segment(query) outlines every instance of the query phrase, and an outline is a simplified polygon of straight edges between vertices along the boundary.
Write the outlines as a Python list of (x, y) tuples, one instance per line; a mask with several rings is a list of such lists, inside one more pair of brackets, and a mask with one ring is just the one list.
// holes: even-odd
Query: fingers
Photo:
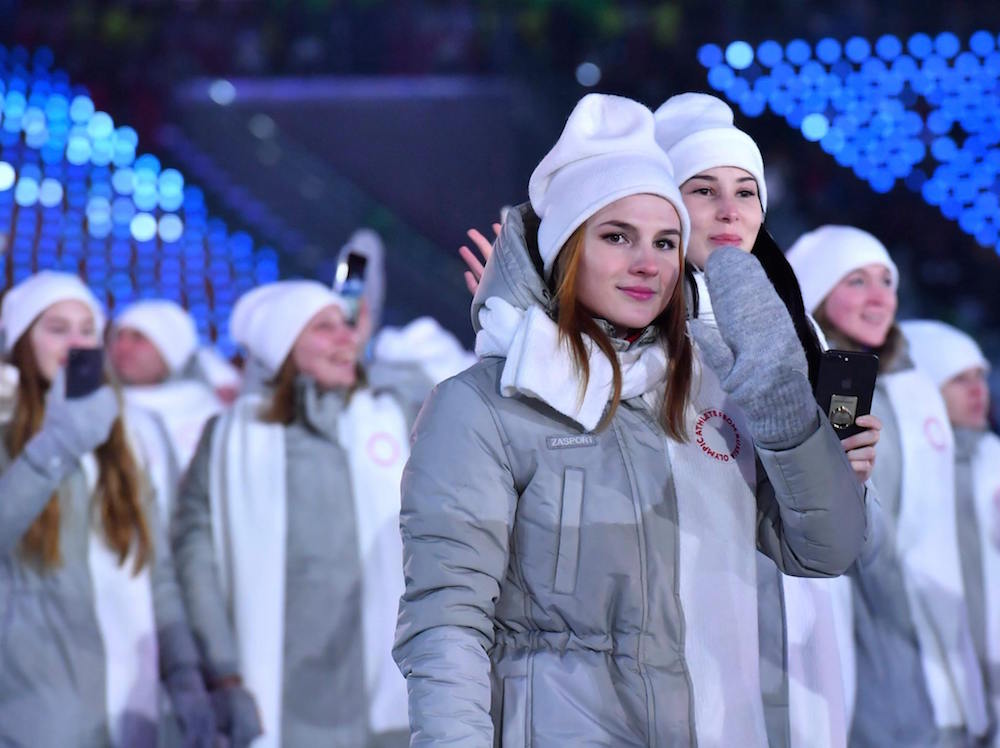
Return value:
[(459, 254), (477, 281), (482, 275), (484, 270), (484, 266), (475, 255), (467, 246), (464, 245), (459, 248)]
[(872, 429), (879, 432), (882, 428), (882, 423), (879, 418), (871, 414), (866, 414), (855, 419), (855, 422), (860, 426), (867, 429)]
[[(475, 294), (484, 271), (484, 263), (488, 262), (493, 250), (492, 243), (480, 232), (473, 228), (467, 231), (468, 236), (483, 258), (482, 262), (466, 244), (459, 247), (459, 253), (469, 270), (464, 272), (464, 277), (467, 288), (471, 295)], [(498, 238), (501, 230), (501, 224), (493, 223), (491, 227)]]
[(465, 283), (470, 295), (475, 296), (478, 286), (478, 281), (476, 276), (470, 271), (464, 271), (464, 277)]
[(847, 456), (852, 468), (859, 480), (863, 482), (869, 478), (873, 472), (876, 456), (875, 447), (867, 446), (847, 451)]
[[(467, 234), (480, 252), (484, 260), (488, 262), (493, 250), (492, 242), (476, 229), (472, 228), (467, 231)], [(498, 224), (494, 224), (494, 230), (497, 231)]]
[(851, 460), (850, 463), (851, 467), (859, 482), (863, 483), (869, 479), (873, 473), (874, 463), (869, 461)]
[(851, 436), (841, 442), (846, 453), (854, 449), (861, 447), (874, 447), (878, 442), (880, 438), (880, 430), (870, 428)]

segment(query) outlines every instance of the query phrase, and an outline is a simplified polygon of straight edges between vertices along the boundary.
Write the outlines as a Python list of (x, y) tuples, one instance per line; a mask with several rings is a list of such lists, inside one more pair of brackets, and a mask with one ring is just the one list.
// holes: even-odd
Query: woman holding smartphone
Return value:
[(30, 277), (6, 292), (1, 307), (6, 359), (18, 372), (16, 400), (10, 417), (0, 427), (0, 597), (4, 602), (0, 635), (0, 743), (46, 747), (155, 745), (158, 731), (158, 683), (164, 682), (184, 731), (184, 745), (210, 746), (214, 737), (214, 716), (205, 691), (165, 540), (159, 528), (147, 478), (129, 442), (116, 394), (107, 383), (76, 399), (66, 399), (66, 364), (71, 348), (94, 349), (99, 345), (105, 315), (95, 297), (75, 276), (45, 271)]
[(988, 722), (982, 679), (977, 667), (965, 603), (956, 532), (953, 437), (942, 397), (928, 377), (914, 368), (896, 322), (898, 270), (882, 243), (868, 232), (849, 226), (823, 226), (800, 237), (787, 254), (798, 278), (806, 308), (812, 312), (833, 347), (877, 353), (880, 369), (871, 411), (884, 423), (879, 456), (872, 478), (881, 498), (887, 531), (884, 546), (873, 562), (852, 574), (857, 670), (857, 696), (850, 738), (851, 746), (909, 745), (916, 746), (965, 745), (986, 733)]
[(181, 490), (173, 530), (173, 548), (193, 627), (220, 711), (220, 727), (232, 746), (336, 746), (351, 747), (405, 745), (408, 737), (405, 685), (390, 655), (398, 602), (403, 587), (399, 519), (399, 478), (409, 449), (405, 403), (391, 390), (369, 387), (357, 362), (369, 323), (364, 305), (356, 325), (347, 324), (345, 301), (324, 284), (305, 280), (270, 283), (252, 290), (238, 300), (230, 321), (232, 337), (245, 348), (259, 371), (267, 372), (264, 390), (238, 398), (231, 410), (208, 422)]
[[(564, 745), (764, 744), (766, 735), (759, 695), (754, 548), (760, 546), (791, 574), (834, 575), (850, 566), (862, 546), (865, 526), (863, 494), (832, 431), (822, 427), (792, 324), (754, 257), (736, 250), (719, 249), (706, 265), (720, 329), (699, 328), (697, 350), (687, 336), (682, 274), (689, 220), (666, 158), (654, 142), (652, 112), (631, 100), (590, 94), (577, 105), (557, 143), (531, 176), (532, 213), (512, 211), (473, 303), (480, 363), (437, 387), (417, 420), (411, 457), (403, 477), (402, 525), (407, 586), (401, 604), (395, 656), (409, 684), (412, 745), (494, 745)], [(742, 323), (749, 305), (772, 315), (776, 326), (766, 343)]]

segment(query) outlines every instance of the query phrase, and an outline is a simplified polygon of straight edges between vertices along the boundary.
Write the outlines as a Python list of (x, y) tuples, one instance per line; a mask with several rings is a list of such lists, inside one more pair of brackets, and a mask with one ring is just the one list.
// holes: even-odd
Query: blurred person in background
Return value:
[(884, 425), (872, 479), (882, 502), (886, 531), (882, 549), (871, 563), (852, 572), (855, 633), (856, 696), (849, 742), (851, 746), (961, 746), (981, 737), (989, 731), (989, 714), (969, 626), (956, 532), (954, 440), (941, 393), (927, 375), (915, 368), (896, 322), (898, 269), (880, 240), (856, 227), (828, 225), (802, 235), (787, 253), (800, 285), (804, 302), (833, 348), (877, 353), (880, 369), (871, 411)]
[(183, 472), (192, 458), (203, 428), (208, 419), (222, 410), (224, 405), (200, 373), (197, 330), (191, 315), (179, 305), (169, 300), (141, 300), (124, 308), (114, 319), (109, 337), (109, 357), (116, 373), (123, 385), (128, 402), (152, 411), (162, 420), (167, 430), (179, 468)]
[(346, 261), (347, 255), (353, 252), (364, 256), (367, 261), (364, 283), (363, 299), (369, 315), (369, 339), (362, 342), (370, 354), (365, 362), (368, 381), (375, 389), (392, 389), (406, 394), (405, 400), (418, 409), (434, 385), (458, 373), (476, 362), (476, 356), (463, 348), (457, 338), (430, 316), (419, 317), (400, 327), (381, 327), (386, 287), (385, 272), (386, 255), (384, 245), (377, 232), (368, 228), (359, 228), (351, 236), (338, 255), (338, 263)]
[(10, 418), (2, 423), (0, 452), (0, 593), (6, 602), (0, 632), (0, 743), (28, 746), (155, 746), (160, 718), (158, 683), (163, 682), (183, 731), (181, 745), (210, 747), (215, 733), (214, 715), (199, 672), (197, 651), (187, 624), (169, 553), (149, 491), (150, 482), (131, 445), (116, 393), (107, 383), (80, 398), (65, 398), (65, 368), (70, 348), (98, 348), (104, 321), (103, 309), (93, 295), (76, 276), (46, 271), (29, 277), (5, 293), (1, 314), (6, 360), (19, 372), (16, 395)]
[[(532, 204), (510, 210), (472, 305), (481, 362), (437, 387), (418, 418), (411, 457), (404, 474), (402, 523), (407, 582), (394, 654), (409, 682), (413, 744), (645, 745), (767, 743), (758, 682), (754, 540), (792, 574), (836, 574), (848, 567), (863, 544), (864, 495), (831, 429), (822, 427), (791, 321), (755, 259), (731, 247), (717, 250), (708, 264), (709, 284), (717, 293), (719, 329), (699, 328), (697, 350), (687, 337), (682, 276), (688, 217), (665, 155), (653, 139), (653, 113), (633, 100), (590, 94), (575, 107), (558, 142), (536, 169), (528, 186)], [(766, 344), (744, 323), (750, 307), (770, 319)], [(767, 368), (748, 378), (743, 366), (752, 359)], [(769, 482), (776, 470), (799, 478)], [(773, 407), (761, 408), (763, 391), (771, 391)], [(695, 357), (711, 359), (719, 378)], [(764, 357), (761, 344), (781, 349)]]
[(231, 319), (231, 337), (246, 349), (250, 364), (266, 374), (256, 392), (242, 395), (230, 410), (208, 422), (183, 485), (172, 533), (180, 579), (219, 711), (220, 728), (235, 748), (254, 746), (406, 746), (408, 727), (405, 683), (391, 660), (392, 639), (403, 581), (399, 524), (399, 480), (408, 452), (408, 409), (392, 391), (369, 388), (358, 362), (369, 324), (364, 305), (356, 326), (347, 324), (344, 301), (327, 286), (313, 281), (282, 281), (255, 288), (236, 302)]
[(993, 721), (992, 745), (996, 745), (996, 719), (1000, 711), (1000, 438), (989, 430), (990, 395), (987, 381), (990, 365), (978, 344), (966, 333), (948, 324), (931, 320), (912, 320), (900, 324), (915, 365), (927, 374), (940, 389), (955, 436), (955, 482), (958, 540), (970, 625), (984, 680), (987, 686)]

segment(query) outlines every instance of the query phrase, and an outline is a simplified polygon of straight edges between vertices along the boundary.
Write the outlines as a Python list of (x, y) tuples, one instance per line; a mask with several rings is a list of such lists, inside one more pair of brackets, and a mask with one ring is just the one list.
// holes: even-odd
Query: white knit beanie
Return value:
[(316, 281), (306, 280), (289, 280), (275, 282), (258, 287), (240, 297), (234, 306), (230, 319), (230, 334), (232, 339), (243, 346), (273, 374), (277, 372), (290, 352), (296, 340), (311, 319), (321, 310), (330, 305), (337, 306), (346, 312), (346, 303), (329, 287)]
[(128, 328), (138, 331), (151, 341), (166, 362), (171, 373), (176, 373), (182, 369), (197, 349), (198, 339), (195, 322), (185, 309), (173, 301), (159, 299), (138, 301), (126, 307), (116, 318), (114, 324), (116, 329)]
[(870, 264), (881, 264), (890, 269), (894, 290), (898, 285), (898, 270), (883, 244), (870, 233), (851, 226), (825, 225), (802, 235), (785, 254), (798, 280), (807, 312), (813, 313), (833, 288), (849, 273)]
[(969, 335), (950, 325), (934, 320), (911, 320), (900, 323), (901, 330), (908, 343), (908, 351), (915, 365), (929, 375), (938, 387), (966, 370), (979, 367), (987, 371), (991, 368), (980, 347)]
[(573, 232), (597, 211), (618, 200), (632, 195), (648, 193), (662, 197), (672, 204), (680, 217), (682, 246), (686, 247), (690, 231), (689, 219), (674, 178), (670, 161), (655, 141), (653, 114), (647, 107), (629, 99), (610, 95), (588, 94), (578, 102), (557, 142), (535, 169), (529, 180), (529, 196), (532, 207), (541, 220), (538, 231), (538, 243), (546, 277), (550, 274), (558, 253)]
[(98, 337), (102, 334), (105, 322), (103, 307), (96, 297), (76, 275), (46, 270), (29, 277), (13, 287), (4, 295), (0, 313), (0, 327), (3, 331), (4, 353), (8, 353), (40, 314), (55, 303), (68, 300), (75, 300), (84, 303), (91, 310)]
[(750, 136), (735, 127), (733, 111), (725, 102), (711, 95), (699, 93), (685, 93), (671, 97), (658, 108), (654, 114), (656, 140), (666, 152), (672, 162), (677, 183), (681, 185), (692, 177), (708, 169), (727, 166), (740, 168), (751, 174), (756, 181), (762, 209), (767, 211), (767, 194), (762, 156), (758, 146)]

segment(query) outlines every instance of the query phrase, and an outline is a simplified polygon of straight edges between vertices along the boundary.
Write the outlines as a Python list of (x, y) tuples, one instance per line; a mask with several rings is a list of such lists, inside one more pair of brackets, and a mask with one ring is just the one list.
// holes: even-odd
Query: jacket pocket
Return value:
[(580, 530), (585, 471), (581, 468), (571, 467), (564, 470), (560, 523), (556, 568), (553, 588), (556, 593), (571, 594), (575, 591), (579, 556)]
[(503, 678), (503, 694), (501, 736), (500, 748), (526, 748), (528, 744), (526, 711), (527, 707), (527, 676), (510, 676)]

